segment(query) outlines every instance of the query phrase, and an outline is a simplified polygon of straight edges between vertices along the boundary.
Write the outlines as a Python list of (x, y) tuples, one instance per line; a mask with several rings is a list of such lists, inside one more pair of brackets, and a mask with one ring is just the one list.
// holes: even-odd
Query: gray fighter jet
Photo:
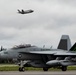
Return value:
[(34, 11), (30, 9), (31, 10), (26, 10), (25, 12), (22, 8), (21, 12), (18, 8), (18, 13), (22, 14), (26, 14), (34, 12)]
[[(67, 70), (67, 66), (76, 65), (76, 42), (69, 51), (62, 51), (64, 50), (60, 51), (62, 50), (58, 51), (60, 50), (56, 51), (56, 49), (51, 52), (52, 51), (48, 51), (40, 52), (42, 51), (36, 52), (28, 52), (28, 54), (33, 55), (35, 55), (44, 56), (46, 61), (45, 63), (50, 66), (44, 69), (46, 70), (43, 71), (47, 71), (49, 67), (53, 67), (62, 69), (62, 71), (66, 71)], [(51, 60), (49, 56), (50, 56), (54, 59)], [(26, 53), (27, 55), (27, 52)]]
[[(63, 69), (62, 70), (62, 71), (66, 71), (67, 69), (68, 64), (67, 66), (68, 62), (70, 66), (71, 61), (74, 62), (71, 64), (76, 63), (71, 60), (68, 60), (72, 58), (74, 59), (75, 57), (74, 58), (75, 53), (72, 53), (69, 51), (71, 47), (71, 43), (68, 35), (62, 35), (60, 42), (57, 48), (57, 49), (44, 48), (40, 48), (35, 46), (27, 45), (20, 45), (10, 49), (4, 50), (6, 51), (1, 51), (0, 54), (0, 59), (4, 59), (2, 60), (7, 59), (11, 59), (19, 61), (18, 65), (19, 63), (19, 71), (24, 71), (24, 67), (31, 67), (29, 66), (43, 68), (44, 71), (48, 71), (49, 68), (53, 67), (56, 68), (54, 67), (59, 68)], [(70, 55), (71, 53), (71, 57)], [(73, 50), (73, 47), (72, 48)]]

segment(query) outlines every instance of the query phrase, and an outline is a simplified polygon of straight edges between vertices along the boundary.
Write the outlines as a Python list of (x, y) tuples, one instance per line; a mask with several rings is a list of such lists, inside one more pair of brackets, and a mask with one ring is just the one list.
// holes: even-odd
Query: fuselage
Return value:
[(66, 51), (59, 49), (50, 49), (44, 48), (40, 48), (33, 46), (32, 47), (22, 48), (12, 48), (5, 50), (1, 51), (0, 54), (0, 59), (19, 59), (23, 60), (21, 59), (26, 60), (42, 60), (42, 55), (32, 54), (28, 53), (30, 54), (26, 53), (24, 52), (42, 52), (43, 53), (44, 52), (49, 53), (48, 57), (50, 61), (51, 57), (51, 55), (50, 54), (60, 52), (61, 53)]

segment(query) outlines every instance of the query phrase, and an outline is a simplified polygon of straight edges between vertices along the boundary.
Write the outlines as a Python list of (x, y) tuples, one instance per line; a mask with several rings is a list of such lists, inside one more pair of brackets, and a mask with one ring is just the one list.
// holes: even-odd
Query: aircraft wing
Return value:
[(53, 55), (55, 56), (76, 56), (76, 53), (71, 52), (67, 52), (65, 53), (57, 53)]
[(21, 52), (19, 53), (26, 54), (35, 54), (46, 55), (54, 55), (55, 52), (45, 51), (31, 51), (29, 52)]
[(72, 52), (61, 52), (63, 53), (59, 52), (47, 51), (33, 51), (29, 52), (21, 52), (19, 53), (26, 54), (30, 54), (43, 55), (51, 55), (60, 57), (62, 57), (60, 56), (65, 57), (69, 56), (74, 57), (76, 56), (76, 53)]

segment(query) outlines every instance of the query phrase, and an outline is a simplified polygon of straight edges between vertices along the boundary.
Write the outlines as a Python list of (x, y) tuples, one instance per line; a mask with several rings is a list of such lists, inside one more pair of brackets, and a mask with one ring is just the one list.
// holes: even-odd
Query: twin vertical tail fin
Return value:
[(62, 35), (61, 39), (57, 48), (58, 49), (69, 50), (71, 47), (71, 43), (70, 39), (68, 35)]
[(70, 51), (76, 51), (76, 42), (70, 49)]

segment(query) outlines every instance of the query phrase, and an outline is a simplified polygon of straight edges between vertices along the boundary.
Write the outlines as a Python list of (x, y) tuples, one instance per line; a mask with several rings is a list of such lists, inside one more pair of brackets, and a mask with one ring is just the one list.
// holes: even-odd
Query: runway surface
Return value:
[(64, 72), (60, 71), (50, 71), (46, 72), (42, 71), (28, 71), (24, 72), (12, 71), (5, 71), (7, 72), (4, 71), (2, 72), (0, 72), (0, 75), (76, 75), (76, 71), (68, 71)]

